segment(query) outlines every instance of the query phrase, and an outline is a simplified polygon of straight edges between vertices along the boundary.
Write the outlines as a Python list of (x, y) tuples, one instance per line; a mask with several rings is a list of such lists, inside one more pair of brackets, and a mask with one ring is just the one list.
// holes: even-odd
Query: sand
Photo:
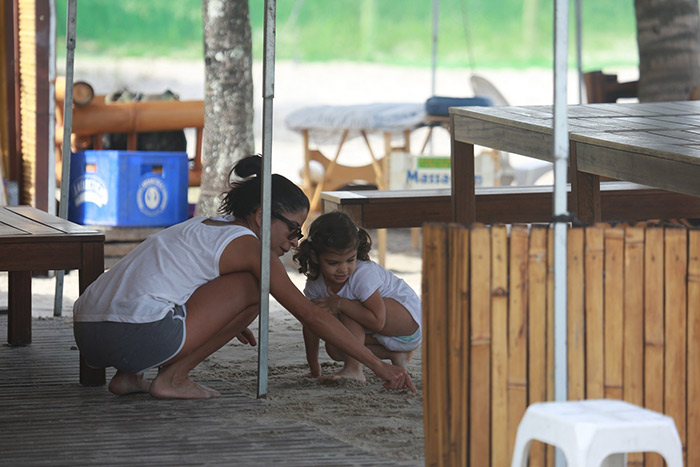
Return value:
[[(315, 426), (337, 438), (383, 457), (415, 465), (424, 465), (421, 352), (417, 351), (409, 366), (409, 371), (418, 392), (384, 390), (380, 381), (366, 369), (367, 383), (346, 382), (326, 385), (304, 377), (307, 371), (300, 324), (273, 299), (270, 310), (269, 379), (268, 395), (257, 417), (294, 418)], [(303, 157), (302, 136), (285, 128), (284, 117), (299, 107), (322, 104), (336, 105), (379, 102), (422, 102), (430, 95), (431, 77), (430, 70), (350, 63), (306, 64), (283, 62), (277, 64), (274, 109), (273, 170), (299, 183)], [(181, 99), (202, 99), (204, 94), (204, 71), (201, 63), (158, 60), (83, 61), (78, 55), (75, 76), (92, 84), (98, 94), (105, 94), (122, 87), (143, 92), (160, 92), (169, 89), (179, 94)], [(192, 375), (199, 380), (231, 382), (245, 394), (256, 394), (257, 350), (232, 342), (203, 363)], [(539, 105), (552, 103), (552, 71), (538, 70), (480, 70), (476, 72), (490, 80), (512, 105)], [(411, 248), (409, 230), (390, 230), (386, 266), (420, 293), (421, 281), (421, 252)], [(465, 70), (438, 70), (436, 95), (471, 96), (472, 92), (469, 82), (473, 71)], [(37, 279), (33, 281), (34, 316), (51, 316), (53, 308), (54, 279)], [(256, 120), (255, 131), (257, 149), (261, 149), (261, 66), (257, 62), (254, 67)], [(369, 156), (359, 140), (349, 142), (343, 154), (345, 164), (365, 165)], [(65, 276), (64, 316), (70, 316), (72, 305), (77, 296), (77, 272)], [(449, 139), (446, 132), (438, 132), (434, 147), (435, 154), (449, 154)], [(0, 307), (7, 307), (7, 273), (0, 273)], [(569, 102), (577, 102), (576, 77), (572, 74), (569, 80)], [(291, 276), (300, 288), (304, 278), (295, 271), (288, 256), (285, 261)], [(321, 351), (321, 360), (326, 373), (340, 368)], [(607, 70), (619, 73), (621, 80), (635, 79), (635, 70)], [(424, 129), (413, 132), (413, 146), (423, 142)]]

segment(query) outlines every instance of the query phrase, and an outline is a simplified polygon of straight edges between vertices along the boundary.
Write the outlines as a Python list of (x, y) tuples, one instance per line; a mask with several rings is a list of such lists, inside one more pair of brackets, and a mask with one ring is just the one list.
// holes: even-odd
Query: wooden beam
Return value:
[[(450, 189), (437, 190), (418, 190), (348, 191), (324, 192), (322, 196), (322, 212), (338, 210), (346, 212), (360, 225), (366, 228), (400, 228), (419, 227), (426, 222), (451, 222), (451, 202)], [(700, 218), (700, 198), (666, 191), (626, 182), (602, 182), (600, 186), (602, 221), (625, 221), (682, 218)], [(552, 186), (533, 186), (529, 187), (485, 187), (476, 189), (476, 221), (487, 224), (504, 223), (548, 223), (552, 216)]]

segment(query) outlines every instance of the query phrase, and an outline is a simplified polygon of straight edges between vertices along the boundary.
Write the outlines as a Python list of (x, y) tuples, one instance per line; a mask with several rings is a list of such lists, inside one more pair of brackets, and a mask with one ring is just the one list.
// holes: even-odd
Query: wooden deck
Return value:
[[(216, 400), (190, 401), (156, 400), (145, 394), (120, 397), (111, 395), (105, 387), (83, 387), (78, 384), (78, 352), (75, 348), (70, 319), (33, 319), (33, 345), (25, 347), (0, 346), (0, 465), (17, 466), (67, 465), (275, 465), (296, 466), (403, 465), (397, 462), (378, 457), (323, 433), (315, 427), (284, 419), (263, 423), (255, 419), (254, 408), (263, 402), (237, 391), (235, 384), (220, 381), (206, 382), (220, 390), (224, 395)], [(0, 315), (0, 336), (7, 332), (7, 315)]]

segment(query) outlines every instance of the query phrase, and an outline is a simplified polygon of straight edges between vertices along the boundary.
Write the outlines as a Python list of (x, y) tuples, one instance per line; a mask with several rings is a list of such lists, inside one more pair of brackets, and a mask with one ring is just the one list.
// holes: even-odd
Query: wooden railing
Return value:
[[(519, 225), (466, 228), (452, 224), (424, 224), (423, 229), (423, 374), (426, 465), (509, 466), (517, 427), (528, 403), (553, 399), (553, 274), (552, 231), (547, 227)], [(700, 465), (700, 334), (700, 231), (672, 226), (597, 226), (567, 230), (567, 260), (568, 396), (570, 400), (604, 398), (622, 399), (672, 416), (684, 444), (685, 465)], [(552, 449), (535, 442), (531, 450), (531, 465), (552, 465)], [(630, 465), (663, 466), (657, 454), (629, 454)]]

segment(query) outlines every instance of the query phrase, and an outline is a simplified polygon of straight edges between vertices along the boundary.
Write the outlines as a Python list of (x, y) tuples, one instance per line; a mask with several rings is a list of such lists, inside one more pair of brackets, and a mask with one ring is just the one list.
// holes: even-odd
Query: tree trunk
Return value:
[(254, 152), (253, 113), (252, 47), (248, 0), (202, 0), (205, 70), (205, 122), (203, 140), (202, 175), (197, 215), (212, 215), (217, 212), (221, 194), (228, 190), (227, 177), (234, 162)]
[(637, 23), (637, 38), (639, 53), (639, 71), (640, 75), (638, 92), (640, 102), (660, 101), (687, 100), (693, 87), (700, 84), (700, 18), (698, 0), (635, 0), (635, 8)]

